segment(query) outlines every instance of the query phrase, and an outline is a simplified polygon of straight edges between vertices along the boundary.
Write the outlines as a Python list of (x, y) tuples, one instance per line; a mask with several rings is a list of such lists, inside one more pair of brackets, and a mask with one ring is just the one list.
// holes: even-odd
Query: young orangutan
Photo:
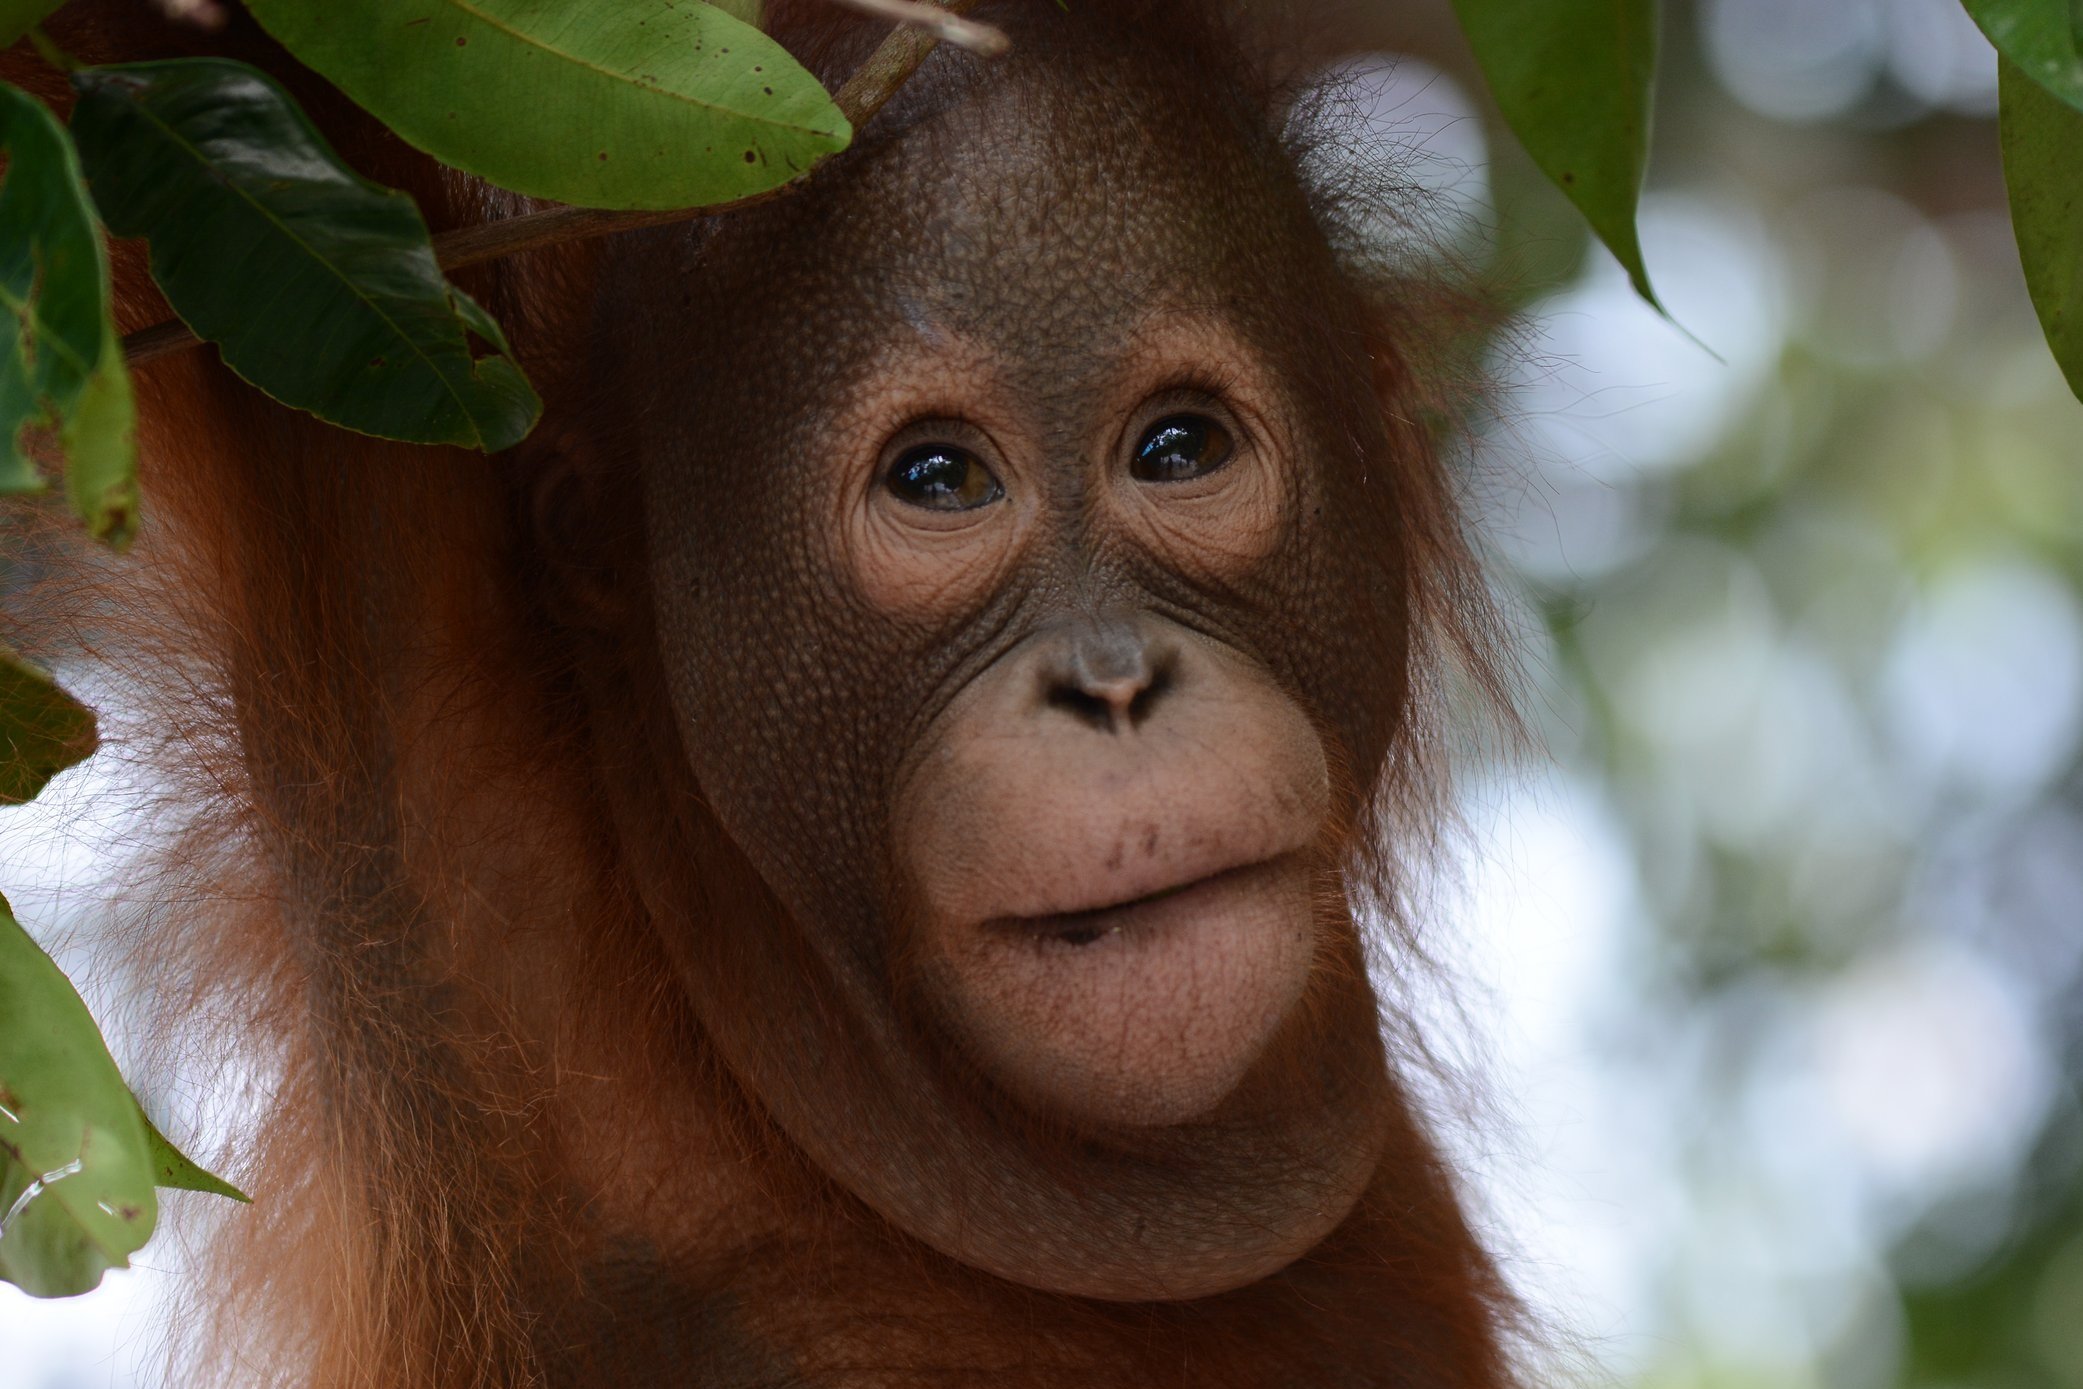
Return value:
[[(1398, 835), (1424, 823), (1429, 692), (1452, 653), (1480, 655), (1484, 617), (1409, 350), (1426, 312), (1344, 248), (1335, 211), (1310, 189), (1272, 84), (1218, 17), (1188, 0), (1007, 1), (977, 11), (1014, 40), (1002, 61), (943, 50), (800, 193), (724, 217), (519, 258), (468, 282), (503, 318), (550, 405), (534, 440), (492, 459), (369, 441), (283, 410), (200, 359), (145, 368), (147, 557), (191, 641), (182, 671), (217, 697), (190, 866), (220, 876), (183, 931), (283, 1076), (228, 1257), (227, 1353), (208, 1376), (336, 1387), (676, 1384), (708, 1386), (1507, 1386), (1508, 1300), (1389, 1056), (1367, 956), (1400, 948)], [(320, 99), (317, 115), (370, 176), (413, 189), (438, 227), (514, 209)], [(822, 4), (770, 5), (769, 27), (828, 81), (845, 76), (883, 33)], [(126, 327), (160, 315), (133, 283)]]

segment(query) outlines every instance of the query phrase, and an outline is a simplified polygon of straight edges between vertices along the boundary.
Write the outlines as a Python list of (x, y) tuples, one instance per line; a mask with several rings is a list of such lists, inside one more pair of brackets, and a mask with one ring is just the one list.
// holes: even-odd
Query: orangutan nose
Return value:
[(1105, 617), (1075, 621), (1047, 640), (1040, 661), (1043, 701), (1047, 707), (1061, 710), (1098, 731), (1120, 734), (1131, 731), (1145, 722), (1160, 701), (1177, 688), (1180, 659), (1177, 645), (1129, 617)]

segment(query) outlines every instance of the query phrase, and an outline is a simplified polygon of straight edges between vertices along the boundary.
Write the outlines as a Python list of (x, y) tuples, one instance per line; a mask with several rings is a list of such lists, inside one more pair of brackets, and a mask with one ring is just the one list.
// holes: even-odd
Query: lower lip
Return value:
[(1167, 931), (1176, 925), (1200, 917), (1219, 900), (1249, 892), (1260, 883), (1292, 871), (1291, 855), (1257, 863), (1242, 865), (1124, 903), (1077, 912), (1028, 917), (997, 918), (984, 923), (985, 930), (1029, 941), (1043, 948), (1079, 951), (1101, 946), (1116, 938), (1146, 937)]
[(954, 1026), (985, 1071), (1006, 1089), (1038, 1109), (1112, 1128), (1177, 1124), (1212, 1110), (1232, 1090), (1300, 999), (1310, 978), (1316, 938), (1308, 853), (1297, 852), (1219, 872), (1155, 895), (1088, 911), (995, 919), (944, 934), (929, 977)]

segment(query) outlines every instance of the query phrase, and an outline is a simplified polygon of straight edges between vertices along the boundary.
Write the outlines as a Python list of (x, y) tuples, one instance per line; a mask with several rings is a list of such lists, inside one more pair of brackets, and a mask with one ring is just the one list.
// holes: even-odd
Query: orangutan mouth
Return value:
[(984, 923), (984, 929), (1029, 939), (1045, 947), (1083, 948), (1123, 934), (1150, 934), (1188, 926), (1195, 920), (1219, 913), (1258, 894), (1296, 869), (1297, 855), (1289, 854), (1231, 867), (1116, 902), (1085, 909), (1032, 916), (1001, 917)]

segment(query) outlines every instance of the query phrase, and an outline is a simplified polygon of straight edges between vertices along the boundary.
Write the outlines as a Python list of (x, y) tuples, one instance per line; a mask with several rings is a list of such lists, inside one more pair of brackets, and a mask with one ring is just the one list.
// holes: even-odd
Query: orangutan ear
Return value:
[(571, 629), (600, 632), (621, 629), (633, 608), (632, 588), (644, 574), (641, 525), (633, 523), (634, 479), (613, 476), (598, 463), (597, 450), (582, 430), (568, 428), (546, 437), (531, 438), (511, 459), (533, 480), (523, 493), (526, 514), (519, 519), (540, 562), (542, 602), (552, 620)]

